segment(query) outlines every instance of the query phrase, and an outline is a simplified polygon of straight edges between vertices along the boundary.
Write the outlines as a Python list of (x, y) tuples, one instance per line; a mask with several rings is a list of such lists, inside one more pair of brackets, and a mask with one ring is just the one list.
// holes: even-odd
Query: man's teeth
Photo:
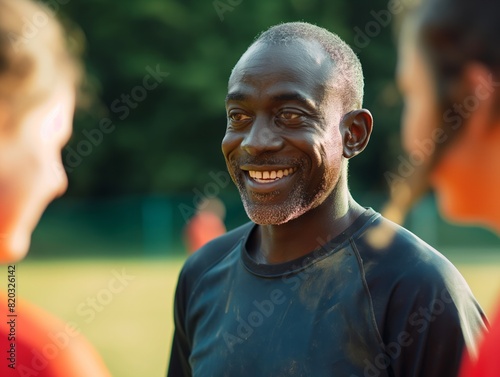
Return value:
[(266, 180), (273, 181), (277, 179), (281, 179), (282, 177), (287, 176), (293, 173), (296, 169), (294, 168), (288, 168), (288, 169), (273, 171), (254, 171), (250, 170), (249, 173), (250, 177), (260, 181), (261, 180)]

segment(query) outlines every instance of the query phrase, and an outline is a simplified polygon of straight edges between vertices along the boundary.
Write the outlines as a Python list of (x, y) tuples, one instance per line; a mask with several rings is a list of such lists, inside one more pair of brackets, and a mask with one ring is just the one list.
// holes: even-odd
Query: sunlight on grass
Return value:
[(462, 264), (458, 264), (457, 267), (465, 278), (476, 298), (481, 305), (483, 309), (490, 318), (498, 307), (500, 295), (500, 264), (494, 264), (488, 265), (482, 264), (476, 265)]
[(172, 317), (174, 289), (182, 260), (162, 260), (83, 260), (24, 262), (18, 265), (19, 296), (41, 306), (64, 320), (75, 322), (83, 333), (91, 342), (102, 356), (113, 376), (126, 377), (146, 376), (151, 377), (165, 377), (173, 326)]

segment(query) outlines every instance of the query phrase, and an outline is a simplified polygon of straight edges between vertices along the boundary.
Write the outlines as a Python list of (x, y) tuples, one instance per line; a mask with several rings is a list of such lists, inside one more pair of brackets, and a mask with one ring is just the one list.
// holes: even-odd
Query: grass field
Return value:
[[(182, 260), (130, 260), (124, 259), (100, 260), (62, 260), (23, 262), (17, 265), (18, 296), (39, 305), (67, 321), (75, 322), (80, 330), (95, 346), (114, 376), (121, 377), (136, 377), (141, 376), (156, 377), (165, 376), (173, 327), (172, 316), (172, 300), (178, 273), (182, 264)], [(111, 282), (115, 291), (123, 288), (120, 292), (111, 295), (108, 287)], [(122, 275), (123, 283), (116, 279), (116, 274)]]
[[(76, 322), (80, 329), (95, 346), (114, 376), (121, 377), (161, 377), (165, 376), (173, 327), (172, 316), (172, 301), (178, 272), (182, 264), (182, 260), (171, 259), (145, 260), (117, 259), (109, 260), (70, 260), (28, 261), (18, 264), (18, 293), (20, 297), (30, 300), (67, 321)], [(496, 299), (500, 293), (500, 261), (490, 262), (486, 260), (479, 263), (458, 259), (453, 261), (468, 281), (477, 298), (487, 313), (491, 313)], [(109, 284), (113, 284), (115, 293), (110, 293)], [(91, 305), (92, 299), (97, 303)], [(117, 275), (123, 276), (118, 280)]]

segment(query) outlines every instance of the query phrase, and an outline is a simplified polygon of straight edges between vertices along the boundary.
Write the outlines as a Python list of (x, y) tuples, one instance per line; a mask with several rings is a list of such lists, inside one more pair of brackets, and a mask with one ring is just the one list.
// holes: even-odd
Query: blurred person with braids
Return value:
[[(71, 136), (76, 92), (80, 81), (82, 69), (78, 60), (67, 48), (63, 30), (50, 11), (41, 4), (25, 0), (0, 0), (0, 261), (5, 264), (4, 269), (14, 275), (16, 266), (12, 264), (22, 259), (29, 250), (31, 234), (48, 204), (66, 191), (67, 179), (61, 160), (61, 150)], [(110, 376), (101, 359), (77, 329), (60, 321), (36, 306), (5, 292), (0, 292), (0, 350), (1, 354), (0, 373), (1, 377), (18, 376), (59, 377), (99, 377)], [(10, 292), (17, 288), (11, 281)]]
[[(417, 169), (418, 175), (411, 177), (404, 184), (394, 185), (393, 200), (389, 208), (399, 208), (400, 217), (426, 190), (426, 184), (433, 188), (437, 197), (440, 212), (449, 220), (460, 223), (481, 225), (500, 234), (500, 115), (499, 107), (500, 65), (500, 24), (497, 19), (500, 12), (500, 2), (483, 0), (428, 0), (409, 12), (404, 22), (400, 39), (400, 53), (398, 71), (398, 81), (405, 98), (405, 109), (403, 119), (403, 143), (407, 153), (425, 155), (425, 162)], [(500, 310), (493, 319), (490, 331), (485, 337), (477, 355), (469, 352), (465, 355), (461, 373), (463, 377), (478, 376), (487, 377), (500, 376)]]

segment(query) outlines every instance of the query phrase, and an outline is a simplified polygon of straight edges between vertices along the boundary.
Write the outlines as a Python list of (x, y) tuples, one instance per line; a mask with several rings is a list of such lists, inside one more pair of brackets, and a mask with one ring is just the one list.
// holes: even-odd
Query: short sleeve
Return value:
[(429, 268), (422, 270), (415, 270), (403, 278), (394, 289), (387, 310), (383, 337), (387, 354), (392, 360), (392, 369), (396, 377), (449, 377), (458, 376), (463, 351), (475, 352), (476, 340), (486, 327), (484, 315), (465, 282), (458, 271), (442, 272)]

